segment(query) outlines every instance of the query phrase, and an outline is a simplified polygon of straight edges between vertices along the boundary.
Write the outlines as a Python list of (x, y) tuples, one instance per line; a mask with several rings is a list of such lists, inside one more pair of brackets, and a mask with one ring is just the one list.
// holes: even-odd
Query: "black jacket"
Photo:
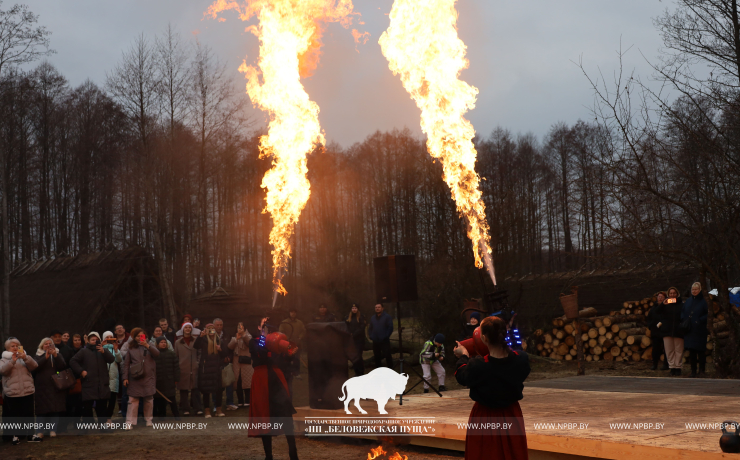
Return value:
[(104, 349), (103, 353), (97, 351), (95, 345), (90, 344), (84, 347), (71, 359), (70, 366), (76, 375), (81, 376), (82, 372), (87, 370), (87, 376), (82, 379), (82, 401), (105, 399), (110, 398), (110, 383), (109, 370), (107, 364), (115, 361), (114, 357), (109, 351)]
[(351, 334), (354, 341), (357, 342), (364, 342), (365, 338), (365, 329), (367, 325), (367, 322), (362, 314), (357, 315), (353, 315), (350, 313), (345, 321)]
[(198, 337), (194, 344), (194, 348), (199, 349), (201, 354), (198, 366), (198, 389), (204, 392), (213, 393), (222, 391), (221, 378), (221, 372), (224, 365), (224, 358), (228, 356), (227, 352), (228, 348), (225, 343), (220, 342), (221, 352), (214, 354), (208, 354), (208, 341), (207, 337)]
[(175, 382), (179, 382), (180, 378), (180, 369), (178, 357), (175, 352), (168, 349), (159, 349), (159, 355), (153, 358), (156, 364), (156, 389), (166, 396), (174, 396), (176, 393), (176, 387)]
[(479, 403), (490, 408), (503, 408), (507, 407), (523, 398), (523, 383), (531, 371), (528, 356), (524, 351), (512, 352), (505, 358), (493, 358), (488, 355), (484, 357), (478, 356), (471, 359), (463, 355), (456, 364), (455, 376), (459, 384), (470, 388), (470, 398)]
[(683, 334), (679, 330), (679, 326), (681, 322), (681, 316), (683, 308), (683, 302), (681, 298), (676, 298), (677, 302), (672, 304), (666, 304), (664, 303), (654, 308), (658, 309), (657, 318), (662, 323), (660, 328), (658, 329), (661, 337), (673, 337), (682, 338)]

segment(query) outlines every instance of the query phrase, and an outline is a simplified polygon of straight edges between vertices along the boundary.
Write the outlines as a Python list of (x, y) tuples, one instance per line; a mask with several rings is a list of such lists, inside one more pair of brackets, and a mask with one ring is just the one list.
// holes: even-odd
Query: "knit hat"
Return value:
[(439, 333), (435, 335), (433, 341), (437, 343), (444, 343), (445, 339), (444, 335), (440, 333)]
[(97, 337), (100, 342), (100, 336), (97, 332), (93, 331), (89, 333), (88, 334), (88, 339), (93, 336)]
[(58, 334), (59, 335), (63, 335), (63, 333), (58, 329), (54, 329), (49, 333), (49, 337), (53, 337), (53, 336)]
[(155, 344), (158, 346), (160, 342), (167, 340), (165, 336), (163, 335), (155, 338), (154, 337)]
[(105, 340), (108, 338), (113, 338), (114, 336), (114, 334), (110, 331), (105, 331), (103, 334), (103, 340)]
[(215, 330), (215, 325), (213, 323), (209, 323), (207, 324), (206, 324), (205, 328), (206, 330), (210, 328), (214, 328)]
[(474, 318), (480, 322), (481, 317), (479, 312), (474, 312), (470, 315), (470, 319), (472, 319)]

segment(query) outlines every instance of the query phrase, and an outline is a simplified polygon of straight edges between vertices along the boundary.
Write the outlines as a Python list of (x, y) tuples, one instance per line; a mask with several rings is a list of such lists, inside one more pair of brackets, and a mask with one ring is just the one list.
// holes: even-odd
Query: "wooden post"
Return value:
[(585, 375), (585, 364), (583, 344), (582, 335), (583, 335), (580, 331), (580, 317), (575, 320), (576, 324), (576, 340), (577, 362), (577, 376)]

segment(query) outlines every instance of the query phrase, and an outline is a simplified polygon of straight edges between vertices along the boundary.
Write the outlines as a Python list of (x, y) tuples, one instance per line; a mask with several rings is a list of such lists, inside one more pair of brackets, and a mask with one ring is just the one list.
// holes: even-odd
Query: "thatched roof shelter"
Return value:
[(202, 326), (211, 322), (216, 318), (221, 318), (224, 322), (224, 328), (233, 336), (238, 322), (242, 322), (252, 335), (258, 334), (257, 327), (264, 315), (270, 316), (270, 323), (277, 324), (288, 316), (287, 310), (279, 308), (272, 309), (270, 305), (257, 305), (251, 301), (253, 297), (241, 292), (218, 287), (214, 291), (203, 294), (191, 300), (187, 312), (195, 318), (200, 318)]
[(43, 260), (24, 262), (11, 272), (10, 295), (10, 325), (11, 335), (18, 337), (27, 348), (34, 346), (53, 329), (67, 330), (71, 333), (86, 333), (94, 329), (101, 334), (105, 330), (112, 329), (115, 323), (122, 323), (129, 329), (134, 326), (144, 326), (149, 332), (162, 314), (161, 292), (155, 264), (150, 254), (140, 247), (134, 247), (124, 250), (111, 250), (74, 256), (63, 255)]

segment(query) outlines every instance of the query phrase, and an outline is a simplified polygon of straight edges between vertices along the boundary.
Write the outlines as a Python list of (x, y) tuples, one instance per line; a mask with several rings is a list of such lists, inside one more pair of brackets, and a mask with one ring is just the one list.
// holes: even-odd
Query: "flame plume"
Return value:
[(465, 55), (466, 45), (459, 39), (456, 28), (457, 12), (455, 8), (456, 0), (395, 0), (390, 13), (390, 25), (380, 38), (379, 43), (393, 73), (399, 74), (404, 87), (421, 110), (421, 129), (427, 136), (427, 148), (432, 157), (440, 160), (443, 166), (443, 177), (450, 188), (459, 213), (467, 219), (467, 235), (473, 243), (475, 263), (478, 268), (485, 266), (494, 284), (496, 284), (484, 204), (481, 198), (482, 194), (479, 186), (480, 178), (475, 171), (475, 165), (477, 153), (472, 142), (475, 132), (471, 123), (462, 115), (474, 107), (478, 89), (458, 79), (459, 73), (469, 65)]
[(260, 45), (258, 68), (243, 63), (239, 69), (247, 79), (246, 90), (253, 104), (269, 114), (268, 134), (260, 138), (260, 158), (272, 158), (272, 168), (265, 174), (261, 186), (267, 190), (265, 211), (271, 215), (273, 223), (269, 238), (272, 247), (274, 304), (278, 293), (285, 295), (286, 291), (281, 281), (289, 260), (291, 251), (290, 238), (310, 195), (310, 184), (307, 178), (307, 154), (326, 141), (318, 120), (319, 107), (309, 97), (300, 81), (302, 77), (309, 76), (316, 67), (320, 56), (321, 39), (325, 22), (339, 22), (347, 28), (351, 23), (353, 3), (349, 0), (247, 0), (243, 2), (218, 0), (209, 7), (207, 14), (215, 19), (222, 10), (235, 9), (244, 22), (256, 15), (259, 23), (246, 29), (259, 37)]

